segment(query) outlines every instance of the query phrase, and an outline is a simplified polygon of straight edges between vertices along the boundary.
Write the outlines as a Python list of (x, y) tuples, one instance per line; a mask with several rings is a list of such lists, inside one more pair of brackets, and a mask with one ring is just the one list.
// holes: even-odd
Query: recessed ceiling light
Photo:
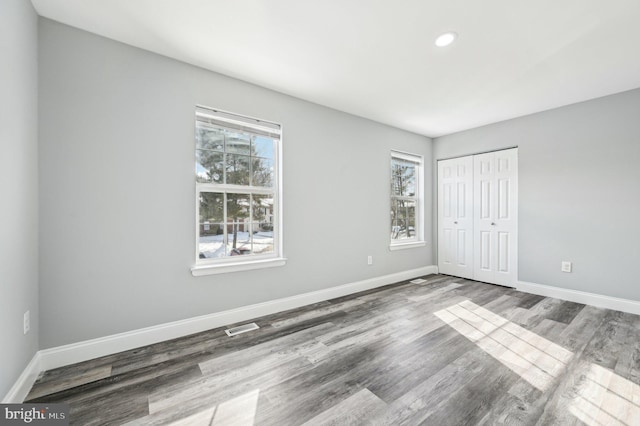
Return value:
[(457, 33), (453, 32), (446, 32), (437, 37), (435, 41), (435, 45), (439, 47), (444, 47), (450, 45), (457, 37)]

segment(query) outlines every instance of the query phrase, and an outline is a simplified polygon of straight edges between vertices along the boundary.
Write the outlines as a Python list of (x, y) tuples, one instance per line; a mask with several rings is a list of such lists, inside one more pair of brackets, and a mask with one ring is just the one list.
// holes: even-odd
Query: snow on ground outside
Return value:
[[(207, 258), (216, 258), (225, 257), (224, 235), (219, 235), (204, 236), (199, 238), (199, 251)], [(253, 235), (253, 254), (268, 253), (273, 251), (273, 232), (259, 232)], [(238, 232), (236, 248), (244, 248), (251, 249), (250, 233), (246, 232)], [(233, 243), (233, 234), (229, 234), (228, 239), (227, 250), (231, 252)]]

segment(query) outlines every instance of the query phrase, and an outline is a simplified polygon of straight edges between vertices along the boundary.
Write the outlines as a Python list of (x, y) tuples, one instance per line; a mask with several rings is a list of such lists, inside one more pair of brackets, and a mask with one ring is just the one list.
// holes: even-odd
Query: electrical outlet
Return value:
[(367, 260), (368, 264), (368, 265), (372, 265), (373, 261), (372, 256), (368, 256)]
[(23, 318), (23, 331), (25, 335), (30, 331), (30, 311), (28, 310), (24, 313)]
[(568, 261), (562, 261), (561, 264), (561, 271), (564, 272), (568, 273), (572, 272), (572, 263)]

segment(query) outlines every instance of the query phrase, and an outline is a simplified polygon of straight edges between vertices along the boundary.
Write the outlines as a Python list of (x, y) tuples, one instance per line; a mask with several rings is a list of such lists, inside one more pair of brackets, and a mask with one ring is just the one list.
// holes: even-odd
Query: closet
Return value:
[(438, 161), (438, 267), (440, 273), (496, 284), (515, 287), (517, 278), (517, 235), (518, 173), (517, 148), (503, 150)]

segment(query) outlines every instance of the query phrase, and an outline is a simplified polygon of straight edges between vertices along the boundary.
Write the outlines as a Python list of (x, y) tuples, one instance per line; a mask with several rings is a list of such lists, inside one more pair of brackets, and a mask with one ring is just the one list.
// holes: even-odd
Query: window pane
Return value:
[(222, 152), (224, 149), (224, 130), (210, 127), (202, 125), (201, 123), (196, 123), (196, 148), (199, 149), (212, 150), (216, 150)]
[(391, 239), (397, 239), (399, 235), (401, 226), (398, 219), (397, 208), (397, 202), (394, 198), (391, 201)]
[(227, 196), (227, 222), (242, 222), (246, 221), (248, 222), (250, 211), (249, 207), (250, 203), (250, 198), (249, 194), (240, 194), (229, 193)]
[(401, 239), (412, 238), (415, 236), (415, 210), (416, 206), (414, 201), (400, 200), (392, 199), (391, 220), (391, 238), (395, 240)]
[(199, 259), (223, 257), (225, 254), (223, 220), (223, 205), (224, 195), (221, 193), (200, 193), (199, 220)]
[(235, 223), (230, 223), (228, 227), (227, 255), (230, 256), (246, 255), (251, 254), (251, 238), (249, 222), (237, 222)]
[(213, 223), (223, 223), (224, 219), (223, 210), (224, 196), (222, 193), (212, 192), (201, 192), (199, 202), (200, 203), (199, 212), (200, 223), (208, 222)]
[(397, 200), (398, 217), (404, 220), (415, 217), (415, 202), (413, 201), (401, 200)]
[(274, 156), (274, 143), (273, 139), (267, 138), (263, 136), (256, 136), (253, 142), (253, 146), (252, 155), (260, 157), (264, 157), (273, 160)]
[(226, 154), (226, 184), (249, 185), (249, 170), (250, 158), (249, 156), (233, 154)]
[(246, 155), (250, 155), (251, 151), (251, 136), (247, 134), (238, 133), (226, 131), (226, 153), (234, 153)]
[(259, 223), (253, 223), (253, 236), (252, 234), (253, 239), (252, 250), (253, 254), (269, 254), (274, 252), (273, 233), (273, 225), (267, 222), (263, 222)]
[(392, 159), (391, 168), (392, 172), (391, 183), (391, 190), (393, 195), (400, 196), (415, 196), (415, 164), (396, 159)]
[(265, 187), (269, 187), (273, 186), (273, 160), (268, 158), (252, 157), (251, 165), (252, 167), (252, 180), (251, 184), (255, 186)]
[(225, 256), (224, 234), (219, 235), (201, 236), (199, 240), (199, 259), (221, 258)]
[(200, 223), (200, 236), (222, 235), (224, 232), (224, 223), (213, 223), (207, 220)]
[(415, 217), (410, 217), (408, 218), (407, 219), (407, 228), (406, 232), (407, 238), (412, 238), (416, 236), (416, 231), (415, 227), (416, 227)]
[(216, 151), (199, 150), (196, 150), (196, 176), (197, 182), (202, 182), (223, 183), (223, 175), (224, 153)]
[(415, 202), (413, 201), (400, 200), (398, 208), (398, 216), (402, 219), (403, 229), (401, 230), (401, 234), (403, 238), (413, 238), (415, 235)]
[(273, 202), (274, 198), (272, 194), (267, 195), (252, 195), (253, 204), (252, 209), (253, 214), (252, 221), (260, 224), (260, 228), (255, 228), (262, 230), (273, 230), (273, 216), (274, 212), (273, 207)]

